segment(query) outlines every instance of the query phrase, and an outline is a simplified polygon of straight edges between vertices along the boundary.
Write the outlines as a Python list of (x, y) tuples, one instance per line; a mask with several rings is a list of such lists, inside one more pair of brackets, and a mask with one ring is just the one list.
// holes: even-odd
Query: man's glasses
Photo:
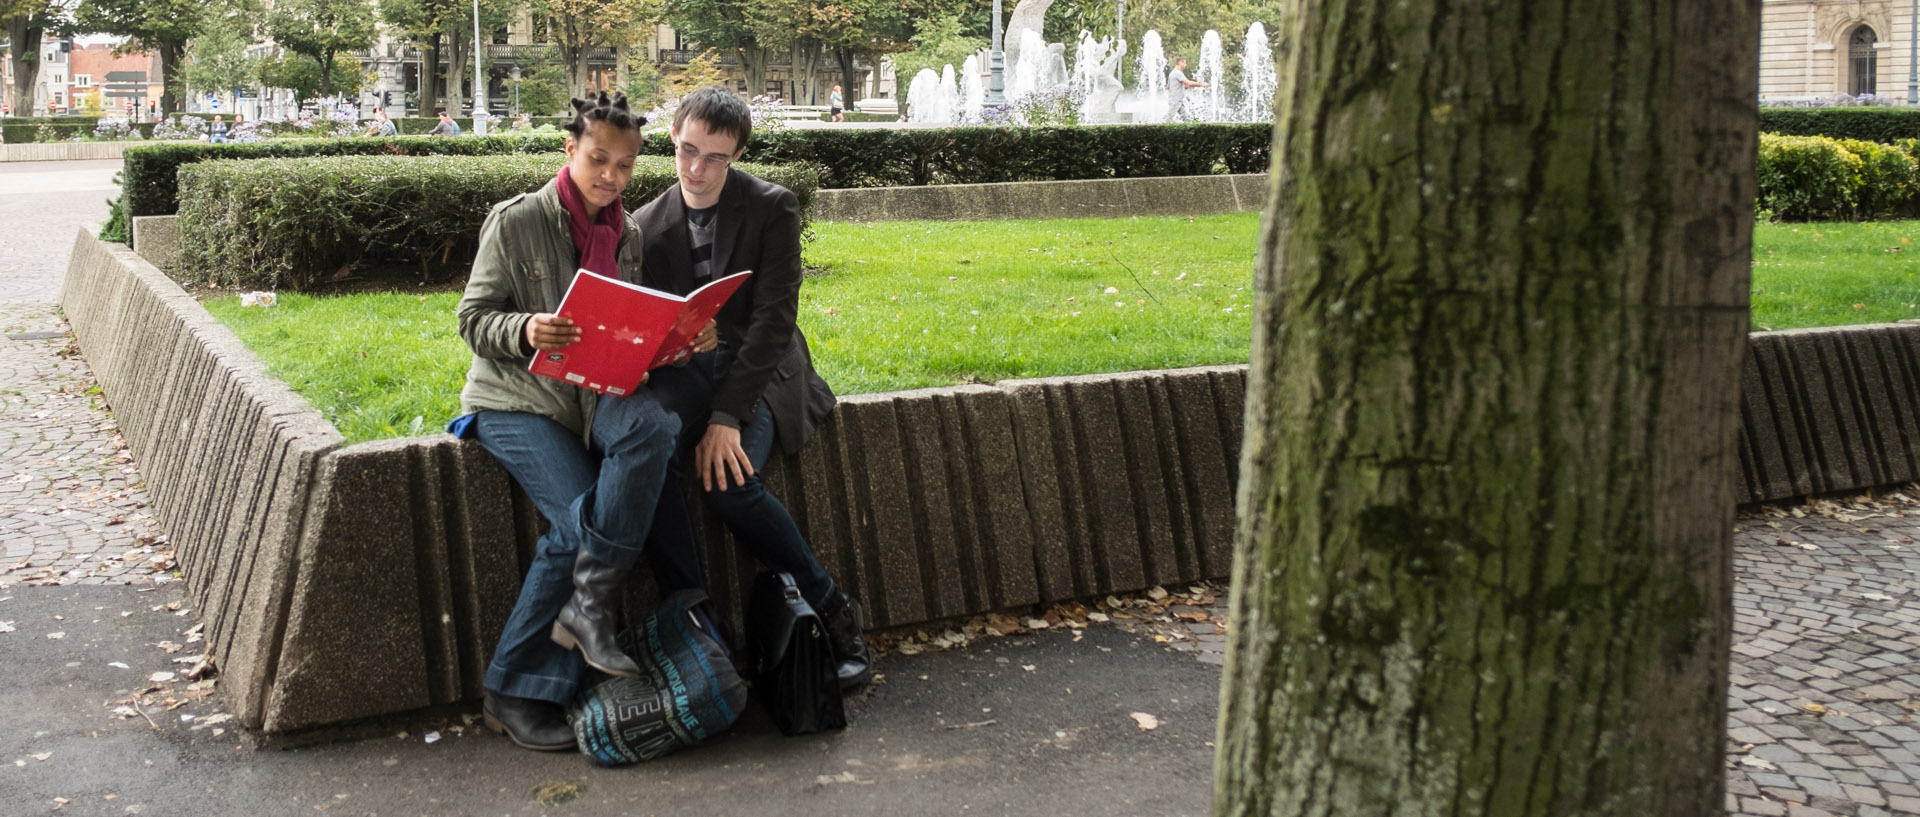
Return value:
[(704, 162), (709, 169), (716, 170), (722, 170), (733, 161), (733, 155), (717, 152), (703, 153), (697, 148), (688, 143), (683, 142), (677, 146), (677, 154), (680, 159), (690, 164)]

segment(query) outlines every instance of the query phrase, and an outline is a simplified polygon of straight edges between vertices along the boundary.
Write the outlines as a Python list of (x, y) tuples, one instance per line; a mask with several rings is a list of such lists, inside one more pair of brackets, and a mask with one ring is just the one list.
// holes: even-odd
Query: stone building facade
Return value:
[(1760, 69), (1760, 95), (1762, 103), (1785, 103), (1870, 95), (1903, 103), (1907, 100), (1913, 31), (1912, 17), (1918, 0), (1763, 0)]

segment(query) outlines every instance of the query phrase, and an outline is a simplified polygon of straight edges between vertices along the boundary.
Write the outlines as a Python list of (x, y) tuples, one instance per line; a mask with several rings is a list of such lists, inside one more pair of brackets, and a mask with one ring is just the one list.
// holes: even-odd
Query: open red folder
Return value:
[(682, 362), (692, 355), (691, 341), (753, 273), (741, 272), (709, 282), (685, 297), (613, 279), (583, 269), (577, 272), (556, 314), (573, 320), (583, 333), (580, 340), (559, 350), (537, 351), (529, 366), (529, 372), (616, 396), (626, 395), (638, 388), (645, 373), (656, 367)]

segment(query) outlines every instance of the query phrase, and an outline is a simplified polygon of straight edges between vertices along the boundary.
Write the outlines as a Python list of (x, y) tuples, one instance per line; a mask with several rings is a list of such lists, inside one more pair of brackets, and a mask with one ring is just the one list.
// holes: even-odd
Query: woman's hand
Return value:
[(696, 353), (704, 353), (717, 347), (717, 323), (710, 319), (705, 326), (695, 335), (692, 341), (692, 351)]
[(525, 324), (525, 340), (536, 350), (549, 351), (561, 349), (581, 339), (581, 331), (572, 320), (552, 313), (535, 313)]

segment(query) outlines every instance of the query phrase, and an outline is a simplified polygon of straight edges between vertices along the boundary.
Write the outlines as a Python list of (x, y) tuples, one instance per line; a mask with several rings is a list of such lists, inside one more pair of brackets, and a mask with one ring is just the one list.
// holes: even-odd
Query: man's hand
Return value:
[(525, 340), (536, 350), (550, 351), (561, 349), (581, 339), (581, 331), (572, 320), (552, 313), (538, 313), (531, 316), (525, 325)]
[(692, 341), (692, 352), (697, 353), (704, 353), (717, 347), (717, 321), (709, 320), (705, 326), (695, 335)]
[(705, 435), (695, 449), (695, 462), (705, 490), (710, 492), (731, 487), (728, 481), (729, 475), (741, 485), (745, 484), (745, 478), (754, 474), (752, 463), (740, 445), (740, 429), (718, 424), (710, 424)]

